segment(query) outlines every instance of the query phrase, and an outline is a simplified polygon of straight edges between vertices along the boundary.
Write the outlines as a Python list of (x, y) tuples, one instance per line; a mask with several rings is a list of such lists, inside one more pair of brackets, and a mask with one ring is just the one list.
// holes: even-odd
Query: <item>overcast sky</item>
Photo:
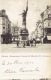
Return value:
[[(11, 22), (17, 24), (17, 20), (18, 22), (18, 24), (21, 28), (22, 26), (22, 16), (18, 14), (21, 14), (23, 11), (24, 10), (26, 9), (26, 4), (27, 0), (0, 0), (0, 10), (5, 9), (6, 10), (6, 14), (7, 14)], [(40, 16), (41, 12), (43, 12), (46, 8), (47, 5), (51, 5), (51, 0), (28, 0), (28, 6), (27, 19), (27, 29), (28, 29), (30, 33), (35, 30), (36, 26), (36, 24), (37, 20), (41, 19)]]

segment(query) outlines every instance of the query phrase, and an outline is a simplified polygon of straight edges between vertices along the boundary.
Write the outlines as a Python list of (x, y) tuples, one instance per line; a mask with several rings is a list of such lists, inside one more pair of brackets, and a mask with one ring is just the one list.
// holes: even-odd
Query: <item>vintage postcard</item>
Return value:
[(51, 80), (51, 0), (0, 0), (0, 80)]

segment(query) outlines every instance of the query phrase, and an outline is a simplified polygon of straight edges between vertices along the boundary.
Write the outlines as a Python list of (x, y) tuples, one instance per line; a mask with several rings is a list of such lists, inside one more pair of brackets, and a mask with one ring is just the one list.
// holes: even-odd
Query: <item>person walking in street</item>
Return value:
[(35, 44), (36, 47), (36, 39), (33, 39), (33, 43)]
[(33, 40), (31, 38), (30, 42), (31, 48), (33, 45)]
[(25, 49), (25, 43), (24, 41), (23, 46)]
[(17, 40), (17, 45), (19, 48), (19, 40)]

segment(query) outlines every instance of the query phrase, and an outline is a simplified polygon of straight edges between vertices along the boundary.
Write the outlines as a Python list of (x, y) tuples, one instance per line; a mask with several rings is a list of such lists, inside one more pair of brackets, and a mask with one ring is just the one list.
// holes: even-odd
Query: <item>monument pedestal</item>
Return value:
[(28, 36), (29, 35), (28, 30), (23, 28), (23, 29), (20, 30), (20, 40), (23, 44), (25, 41), (25, 44), (28, 40), (29, 39)]

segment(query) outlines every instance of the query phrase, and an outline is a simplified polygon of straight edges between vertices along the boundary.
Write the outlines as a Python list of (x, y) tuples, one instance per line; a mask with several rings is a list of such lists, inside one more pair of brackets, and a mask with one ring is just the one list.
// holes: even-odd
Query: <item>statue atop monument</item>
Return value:
[(23, 10), (23, 13), (21, 14), (23, 19), (22, 24), (23, 25), (24, 25), (26, 29), (26, 19), (28, 8), (28, 0), (27, 1), (27, 3), (26, 10)]
[(26, 28), (26, 19), (28, 8), (28, 0), (27, 1), (27, 3), (26, 10), (23, 10), (22, 16), (23, 20), (23, 23), (21, 24), (25, 25)]

